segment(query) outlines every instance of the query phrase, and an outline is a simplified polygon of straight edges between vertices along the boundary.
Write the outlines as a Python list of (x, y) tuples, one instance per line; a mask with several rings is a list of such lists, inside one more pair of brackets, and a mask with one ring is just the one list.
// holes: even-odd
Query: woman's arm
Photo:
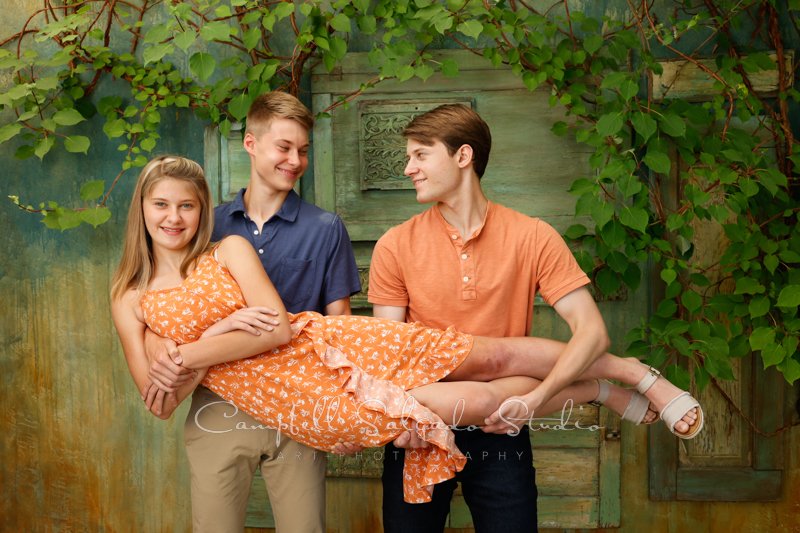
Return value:
[(198, 371), (192, 380), (182, 385), (174, 392), (157, 394), (158, 389), (152, 382), (149, 376), (150, 363), (145, 352), (145, 331), (146, 327), (139, 307), (137, 291), (129, 290), (122, 297), (112, 303), (112, 316), (120, 339), (127, 364), (141, 397), (145, 402), (147, 409), (160, 418), (167, 419), (177, 407), (194, 389), (200, 382), (205, 375), (205, 369)]
[(266, 307), (276, 311), (279, 323), (270, 331), (261, 327), (261, 335), (254, 335), (245, 331), (239, 330), (202, 338), (197, 341), (179, 347), (183, 367), (198, 369), (263, 353), (289, 342), (292, 336), (288, 315), (281, 299), (266, 273), (254, 250), (248, 241), (238, 236), (229, 236), (222, 241), (216, 251), (217, 260), (229, 271), (241, 290), (247, 307)]

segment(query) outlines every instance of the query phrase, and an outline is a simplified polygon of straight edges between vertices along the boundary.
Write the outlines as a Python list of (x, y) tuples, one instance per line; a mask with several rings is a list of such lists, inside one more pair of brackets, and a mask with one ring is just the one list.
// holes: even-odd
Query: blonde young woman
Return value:
[[(148, 163), (139, 176), (129, 212), (123, 254), (111, 286), (112, 313), (130, 371), (149, 409), (158, 403), (161, 417), (166, 419), (199, 382), (259, 420), (312, 447), (329, 451), (344, 443), (361, 446), (380, 446), (412, 427), (430, 446), (406, 455), (404, 494), (407, 502), (428, 502), (434, 484), (449, 478), (464, 465), (465, 458), (455, 446), (449, 425), (480, 425), (510, 397), (531, 391), (554, 365), (564, 344), (540, 338), (493, 339), (427, 328), (420, 325), (356, 316), (325, 316), (309, 312), (289, 315), (249, 243), (240, 237), (229, 237), (212, 246), (209, 242), (213, 223), (210, 192), (199, 164), (176, 156), (161, 156)], [(659, 411), (674, 434), (687, 439), (699, 433), (704, 419), (697, 401), (636, 361), (607, 354), (596, 361), (584, 374), (585, 379), (547, 401), (540, 414), (558, 411), (570, 400), (579, 403), (597, 400), (636, 423), (656, 421), (647, 396), (653, 391), (661, 397), (670, 391), (673, 399)], [(144, 348), (144, 333), (147, 328), (180, 344), (174, 360), (197, 373), (176, 391), (163, 390), (149, 378), (150, 367)], [(598, 378), (611, 378), (637, 386), (642, 394), (614, 386)], [(519, 428), (529, 420), (514, 420)]]

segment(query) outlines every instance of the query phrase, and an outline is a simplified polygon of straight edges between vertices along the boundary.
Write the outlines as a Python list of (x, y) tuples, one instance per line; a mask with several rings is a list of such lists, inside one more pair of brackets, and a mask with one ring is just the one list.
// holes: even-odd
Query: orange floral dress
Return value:
[[(438, 381), (458, 367), (472, 349), (472, 337), (449, 328), (445, 331), (426, 328), (419, 325), (359, 316), (324, 316), (311, 311), (290, 316), (293, 337), (290, 343), (260, 355), (211, 367), (202, 384), (265, 424), (308, 446), (330, 452), (337, 442), (353, 442), (366, 447), (384, 445), (417, 422), (419, 435), (433, 445), (406, 455), (404, 470), (404, 499), (412, 504), (429, 501), (435, 484), (450, 478), (463, 468), (466, 459), (455, 445), (453, 434), (440, 418), (404, 391)], [(209, 326), (246, 305), (239, 286), (228, 271), (210, 254), (205, 254), (179, 287), (146, 291), (141, 301), (145, 322), (156, 333), (182, 344), (197, 340)]]

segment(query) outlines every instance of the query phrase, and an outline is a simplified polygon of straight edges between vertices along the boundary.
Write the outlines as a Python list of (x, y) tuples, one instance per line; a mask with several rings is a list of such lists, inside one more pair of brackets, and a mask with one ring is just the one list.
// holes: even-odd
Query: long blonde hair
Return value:
[(189, 244), (189, 252), (181, 264), (181, 276), (185, 277), (190, 267), (198, 256), (209, 249), (213, 225), (213, 216), (211, 194), (201, 166), (193, 161), (179, 156), (165, 155), (153, 159), (144, 167), (139, 175), (128, 213), (123, 252), (120, 262), (112, 278), (111, 293), (112, 300), (118, 300), (129, 289), (145, 290), (155, 273), (155, 261), (152, 249), (152, 240), (146, 228), (143, 213), (143, 201), (158, 182), (167, 179), (173, 179), (187, 182), (192, 186), (199, 201), (201, 211), (197, 232)]

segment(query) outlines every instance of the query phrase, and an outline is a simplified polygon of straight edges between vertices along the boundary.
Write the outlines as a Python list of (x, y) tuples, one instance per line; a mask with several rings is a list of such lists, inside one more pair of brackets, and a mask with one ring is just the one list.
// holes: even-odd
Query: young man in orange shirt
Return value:
[[(436, 486), (431, 503), (413, 505), (402, 502), (402, 474), (404, 449), (387, 445), (383, 478), (383, 522), (386, 531), (442, 532), (456, 482), (460, 482), (477, 532), (501, 531), (505, 533), (535, 531), (537, 520), (535, 475), (527, 425), (518, 433), (502, 419), (528, 420), (540, 405), (574, 381), (610, 346), (602, 315), (586, 287), (589, 281), (559, 234), (546, 223), (488, 201), (479, 184), (488, 161), (492, 138), (488, 127), (476, 112), (463, 105), (444, 105), (417, 117), (405, 128), (408, 162), (405, 172), (414, 183), (418, 203), (435, 202), (435, 206), (387, 232), (376, 244), (370, 270), (369, 297), (375, 316), (445, 328), (451, 325), (470, 334), (493, 336), (519, 336), (529, 334), (535, 293), (539, 292), (570, 326), (573, 335), (548, 377), (536, 389), (489, 418), (483, 431), (456, 430), (456, 444), (471, 459), (457, 478)], [(408, 431), (408, 444), (399, 439), (396, 443), (410, 448), (418, 444)]]

